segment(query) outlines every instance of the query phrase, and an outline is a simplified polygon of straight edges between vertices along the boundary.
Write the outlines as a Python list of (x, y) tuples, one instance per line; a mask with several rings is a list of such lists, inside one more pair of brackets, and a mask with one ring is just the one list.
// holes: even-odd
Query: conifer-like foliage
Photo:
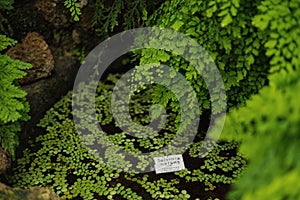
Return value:
[[(14, 156), (14, 152), (15, 148), (18, 144), (18, 140), (17, 133), (21, 130), (19, 121), (24, 121), (29, 119), (29, 115), (27, 114), (29, 110), (29, 105), (25, 98), (26, 92), (22, 90), (18, 84), (17, 79), (24, 77), (27, 74), (22, 70), (29, 69), (31, 65), (20, 61), (11, 59), (10, 57), (6, 55), (0, 54), (0, 145)], [(0, 35), (0, 51), (2, 51), (9, 46), (16, 44), (16, 41), (9, 38), (4, 35)]]
[(64, 5), (70, 12), (72, 16), (74, 21), (79, 21), (82, 13), (82, 8), (87, 5), (93, 9), (93, 15), (90, 23), (95, 29), (98, 34), (106, 37), (117, 29), (126, 30), (138, 27), (145, 25), (145, 23), (150, 13), (157, 9), (164, 0), (153, 1), (151, 0), (122, 0), (118, 1), (102, 0), (65, 0)]
[(114, 31), (118, 28), (124, 29), (126, 30), (138, 27), (145, 25), (145, 21), (148, 19), (149, 13), (156, 9), (164, 0), (153, 1), (151, 0), (127, 0), (117, 1), (101, 0), (97, 0), (91, 3), (91, 7), (92, 6), (94, 10), (93, 17), (91, 22), (93, 26), (99, 34), (108, 34)]

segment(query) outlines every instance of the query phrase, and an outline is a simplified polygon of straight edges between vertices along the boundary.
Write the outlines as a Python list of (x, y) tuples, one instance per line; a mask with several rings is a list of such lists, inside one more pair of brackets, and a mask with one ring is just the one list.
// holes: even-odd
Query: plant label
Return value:
[(155, 164), (155, 168), (156, 174), (162, 173), (166, 173), (171, 172), (180, 171), (180, 170), (185, 168), (183, 159), (182, 155), (171, 155), (169, 156), (159, 157), (155, 157), (154, 160)]

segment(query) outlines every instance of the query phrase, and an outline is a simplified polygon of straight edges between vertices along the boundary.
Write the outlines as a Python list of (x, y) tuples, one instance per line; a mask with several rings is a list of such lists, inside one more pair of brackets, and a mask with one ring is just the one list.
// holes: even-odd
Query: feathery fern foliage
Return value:
[[(20, 121), (25, 121), (29, 119), (29, 115), (27, 114), (29, 110), (29, 105), (25, 98), (26, 92), (22, 90), (18, 84), (17, 80), (25, 76), (27, 74), (22, 70), (29, 69), (31, 65), (20, 61), (11, 59), (10, 57), (6, 55), (0, 54), (0, 145), (5, 149), (10, 152), (14, 158), (14, 151), (18, 143), (18, 139), (17, 134), (21, 129), (20, 125)], [(13, 40), (4, 35), (0, 35), (0, 51), (2, 51), (8, 47), (17, 43)]]

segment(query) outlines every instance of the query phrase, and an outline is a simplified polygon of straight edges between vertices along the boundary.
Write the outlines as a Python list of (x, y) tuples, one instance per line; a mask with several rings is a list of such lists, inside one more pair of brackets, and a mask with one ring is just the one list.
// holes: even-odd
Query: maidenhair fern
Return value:
[(266, 50), (266, 55), (270, 57), (271, 71), (272, 73), (283, 69), (287, 71), (292, 71), (300, 68), (299, 55), (300, 48), (299, 39), (300, 30), (299, 27), (300, 14), (299, 10), (300, 6), (300, 2), (297, 0), (290, 0), (276, 1), (264, 0), (258, 7), (259, 13), (253, 19), (252, 23), (262, 32), (268, 33), (267, 40), (264, 44)]
[[(156, 26), (164, 28), (169, 28), (181, 32), (194, 39), (209, 53), (219, 70), (224, 82), (227, 95), (227, 103), (229, 108), (242, 104), (250, 95), (258, 92), (260, 88), (267, 84), (267, 76), (270, 66), (267, 56), (265, 54), (265, 48), (262, 44), (266, 41), (266, 33), (258, 31), (256, 27), (252, 24), (252, 19), (258, 12), (256, 7), (258, 2), (249, 3), (245, 1), (234, 0), (230, 1), (222, 0), (201, 1), (195, 0), (172, 0), (164, 3), (159, 11), (153, 14), (147, 21), (147, 26)], [(137, 72), (146, 77), (150, 70), (154, 70), (152, 66), (145, 67), (145, 64), (152, 63), (166, 64), (184, 75), (186, 79), (193, 87), (197, 94), (199, 102), (200, 112), (206, 109), (210, 109), (211, 102), (217, 99), (225, 101), (226, 97), (217, 93), (209, 94), (205, 83), (203, 77), (205, 77), (209, 84), (213, 85), (216, 81), (214, 76), (210, 76), (204, 73), (199, 74), (191, 63), (174, 54), (156, 49), (143, 49), (140, 55), (140, 66), (137, 66)], [(201, 57), (201, 52), (196, 48), (186, 49), (186, 41), (173, 41), (171, 34), (167, 39), (170, 46), (180, 47), (193, 59), (198, 61)], [(160, 103), (165, 105), (173, 101), (171, 92), (158, 85), (154, 93), (155, 97), (155, 103)], [(218, 113), (225, 108), (220, 106), (211, 111), (213, 114)], [(180, 111), (178, 103), (173, 102), (173, 111)], [(210, 66), (211, 62), (205, 63)]]
[[(25, 96), (26, 96), (26, 92), (22, 90), (18, 84), (17, 79), (20, 79), (27, 74), (22, 70), (29, 69), (31, 65), (20, 61), (11, 59), (10, 57), (6, 55), (0, 54), (0, 145), (14, 156), (14, 151), (18, 143), (18, 138), (16, 134), (20, 131), (21, 127), (20, 126), (19, 121), (25, 121), (29, 119), (28, 113), (29, 109), (29, 105), (26, 101)], [(17, 42), (3, 35), (0, 35), (0, 52), (9, 46), (16, 44)]]

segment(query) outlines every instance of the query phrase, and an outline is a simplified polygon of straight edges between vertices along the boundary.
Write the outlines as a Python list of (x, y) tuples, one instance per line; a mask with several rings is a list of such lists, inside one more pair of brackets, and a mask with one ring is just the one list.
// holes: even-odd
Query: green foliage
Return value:
[(300, 195), (299, 184), (296, 183), (300, 176), (299, 172), (300, 168), (297, 150), (299, 146), (299, 130), (300, 118), (299, 120), (300, 109), (298, 101), (299, 97), (300, 81), (300, 69), (287, 75), (284, 71), (270, 76), (270, 86), (262, 89), (259, 94), (254, 96), (247, 102), (247, 106), (232, 111), (228, 117), (222, 134), (224, 138), (237, 140), (241, 141), (240, 151), (248, 157), (249, 161), (249, 167), (236, 186), (230, 197), (234, 199), (299, 199)]
[(245, 155), (249, 161), (249, 167), (243, 176), (239, 180), (228, 197), (232, 199), (300, 199), (300, 189), (297, 181), (299, 178), (300, 164), (297, 149), (300, 144), (299, 141), (300, 108), (298, 104), (300, 84), (300, 72), (299, 67), (300, 61), (298, 53), (300, 46), (297, 37), (300, 17), (299, 12), (300, 5), (299, 1), (270, 1), (264, 0), (258, 6), (259, 13), (253, 17), (253, 24), (258, 27), (261, 32), (267, 33), (266, 39), (264, 45), (266, 49), (266, 54), (270, 59), (271, 73), (268, 77), (269, 81), (269, 86), (262, 88), (259, 93), (246, 102), (246, 106), (234, 109), (227, 115), (222, 137), (228, 140), (238, 140), (241, 144), (239, 151)]
[[(244, 158), (239, 154), (232, 154), (233, 150), (237, 149), (237, 143), (226, 143), (222, 144), (217, 144), (213, 150), (204, 158), (204, 162), (202, 166), (198, 169), (191, 170), (185, 169), (174, 173), (177, 175), (185, 178), (187, 182), (203, 182), (207, 186), (207, 190), (211, 189), (215, 185), (219, 183), (230, 184), (234, 183), (237, 178), (239, 178), (242, 173), (246, 167), (246, 162)], [(193, 157), (198, 157), (200, 152), (196, 152), (202, 147), (202, 142), (193, 143), (189, 150), (190, 155)]]
[[(154, 13), (149, 19), (146, 24), (148, 26), (155, 26), (173, 29), (193, 38), (209, 53), (219, 69), (225, 84), (228, 106), (229, 108), (235, 106), (239, 103), (243, 103), (251, 94), (255, 93), (266, 84), (266, 78), (269, 68), (269, 64), (265, 52), (265, 47), (262, 45), (266, 39), (266, 34), (263, 32), (258, 32), (256, 27), (252, 23), (252, 19), (258, 12), (256, 8), (257, 2), (249, 3), (245, 1), (225, 1), (220, 0), (204, 1), (190, 0), (182, 1), (166, 1), (159, 11)], [(199, 74), (194, 67), (187, 61), (174, 54), (156, 49), (145, 49), (140, 52), (140, 66), (137, 66), (138, 73), (151, 80), (148, 74), (155, 69), (151, 66), (145, 67), (144, 64), (151, 63), (165, 64), (173, 68), (184, 75), (187, 81), (189, 81), (197, 93), (200, 106), (200, 113), (206, 109), (210, 109), (210, 103), (218, 99), (225, 101), (225, 97), (215, 93), (209, 95), (206, 85), (202, 77), (206, 77), (209, 84), (213, 85), (216, 82), (215, 77), (205, 73)], [(161, 86), (158, 85), (154, 93), (155, 97), (155, 103), (160, 103), (164, 106), (172, 101), (172, 107), (175, 112), (180, 110), (178, 103), (173, 102), (171, 93)], [(167, 41), (168, 45), (179, 47), (197, 61), (201, 57), (201, 53), (195, 48), (186, 49), (186, 41), (174, 41), (172, 35), (168, 37), (163, 38), (164, 42)], [(213, 114), (218, 113), (224, 108), (220, 106), (212, 110)], [(212, 63), (205, 60), (206, 63), (209, 67)]]
[[(176, 131), (174, 127), (174, 116), (168, 121), (162, 132), (149, 138), (139, 138), (129, 137), (126, 132), (107, 132), (109, 142), (100, 138), (99, 143), (107, 148), (102, 159), (95, 159), (94, 155), (86, 149), (84, 145), (92, 144), (97, 139), (97, 135), (91, 133), (86, 137), (79, 137), (73, 121), (72, 109), (72, 94), (68, 93), (48, 111), (38, 125), (46, 131), (33, 141), (29, 141), (30, 148), (24, 150), (22, 157), (17, 160), (17, 166), (14, 170), (14, 175), (7, 178), (16, 187), (28, 188), (33, 187), (48, 187), (63, 199), (74, 199), (78, 198), (89, 199), (143, 199), (143, 194), (152, 199), (190, 199), (190, 195), (181, 185), (187, 181), (198, 183), (212, 190), (217, 183), (228, 184), (238, 177), (245, 166), (245, 161), (239, 155), (232, 153), (237, 145), (233, 143), (218, 144), (216, 149), (209, 154), (200, 165), (199, 169), (190, 170), (186, 176), (180, 172), (174, 174), (173, 178), (169, 179), (160, 178), (155, 180), (148, 174), (125, 173), (110, 167), (103, 162), (107, 161), (112, 167), (116, 163), (124, 165), (124, 169), (133, 164), (128, 160), (117, 156), (114, 148), (110, 148), (110, 142), (134, 154), (146, 151), (156, 150), (169, 143)], [(120, 77), (120, 75), (109, 75), (105, 80), (98, 84), (96, 99), (96, 109), (99, 122), (104, 127), (114, 125), (110, 107), (110, 98), (114, 84)], [(142, 117), (147, 114), (150, 104), (149, 98), (152, 92), (151, 88), (133, 96), (130, 110), (134, 119), (138, 123), (145, 124), (149, 123), (149, 118)], [(190, 157), (195, 157), (199, 152), (201, 145), (195, 145), (190, 152)], [(137, 168), (143, 169), (149, 166), (149, 160), (145, 159), (140, 161)], [(86, 131), (90, 128), (87, 122)], [(80, 96), (84, 98), (84, 92)], [(226, 161), (223, 165), (220, 161)], [(137, 187), (132, 187), (133, 183)]]
[(154, 9), (159, 6), (162, 0), (158, 1), (144, 0), (129, 0), (117, 1), (101, 0), (97, 0), (91, 5), (94, 9), (93, 17), (91, 23), (95, 27), (97, 32), (105, 35), (114, 31), (116, 27), (121, 27), (122, 31), (124, 29), (126, 30), (138, 27), (144, 25), (145, 21), (148, 17), (149, 13), (148, 12)]
[(264, 44), (266, 51), (266, 55), (270, 57), (271, 71), (273, 73), (283, 69), (290, 72), (295, 69), (299, 69), (300, 65), (298, 51), (299, 53), (300, 47), (298, 37), (300, 33), (299, 26), (300, 13), (299, 10), (300, 6), (300, 2), (296, 0), (292, 0), (276, 1), (265, 0), (260, 3), (258, 7), (259, 12), (253, 19), (252, 23), (262, 31), (267, 33), (267, 40)]
[(79, 21), (79, 17), (82, 13), (81, 12), (80, 0), (65, 0), (64, 2), (64, 6), (68, 9), (69, 9), (70, 12), (73, 17), (74, 21)]
[(5, 36), (6, 35), (0, 35), (0, 51), (1, 51), (5, 50), (8, 46), (12, 46), (16, 44), (18, 42), (14, 40)]
[(13, 5), (14, 1), (15, 0), (0, 0), (0, 10), (7, 9), (5, 10), (9, 10), (13, 9), (12, 3)]
[(180, 183), (179, 180), (174, 179), (170, 181), (161, 178), (158, 180), (153, 181), (149, 180), (149, 175), (144, 175), (143, 177), (139, 177), (131, 176), (128, 175), (124, 177), (128, 180), (133, 181), (137, 183), (149, 193), (151, 197), (151, 199), (170, 199), (183, 200), (190, 199), (190, 196), (185, 189), (180, 191), (176, 186)]
[[(10, 152), (14, 158), (14, 151), (18, 143), (18, 138), (16, 134), (21, 130), (19, 121), (25, 121), (29, 119), (28, 113), (29, 109), (29, 105), (25, 98), (26, 92), (22, 90), (18, 84), (17, 79), (21, 78), (27, 74), (22, 70), (29, 69), (31, 65), (20, 61), (11, 59), (9, 56), (0, 54), (0, 95), (1, 93), (0, 102), (0, 145), (5, 149)], [(9, 46), (16, 44), (17, 42), (3, 35), (0, 35), (0, 51), (3, 50)]]

